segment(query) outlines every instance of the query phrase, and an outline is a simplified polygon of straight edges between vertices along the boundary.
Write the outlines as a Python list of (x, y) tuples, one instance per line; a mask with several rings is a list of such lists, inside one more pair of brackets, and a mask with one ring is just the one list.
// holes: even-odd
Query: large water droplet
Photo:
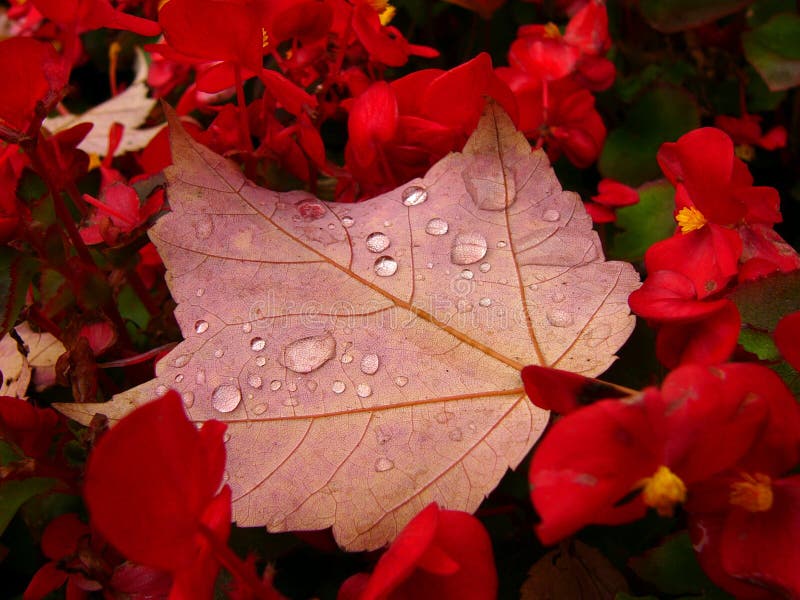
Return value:
[(237, 408), (241, 400), (241, 390), (237, 386), (229, 384), (224, 384), (219, 386), (213, 391), (211, 399), (212, 405), (219, 412), (227, 413), (232, 411)]
[(180, 368), (186, 365), (190, 360), (192, 356), (188, 354), (184, 354), (177, 357), (173, 363), (176, 368)]
[(194, 402), (194, 396), (193, 392), (185, 392), (182, 396), (184, 405), (185, 407), (190, 408), (193, 406)]
[(341, 394), (345, 391), (346, 387), (345, 383), (339, 380), (335, 380), (337, 381), (334, 381), (331, 387), (332, 391), (337, 394)]
[(374, 270), (376, 274), (382, 277), (387, 277), (393, 275), (397, 271), (398, 265), (394, 258), (390, 256), (381, 256), (374, 262)]
[(573, 323), (573, 316), (571, 313), (558, 309), (554, 309), (546, 312), (546, 318), (551, 325), (555, 327), (567, 327)]
[(366, 237), (366, 244), (369, 251), (375, 253), (380, 253), (387, 249), (392, 244), (388, 236), (382, 232), (373, 232)]
[(456, 235), (451, 248), (451, 260), (454, 264), (463, 265), (472, 264), (479, 261), (486, 255), (487, 249), (487, 243), (485, 238), (482, 234), (475, 232)]
[(272, 380), (270, 383), (270, 390), (275, 391), (279, 391), (282, 386), (282, 382), (279, 380)]
[(544, 221), (553, 222), (560, 220), (560, 215), (559, 211), (552, 209), (548, 209), (543, 213), (542, 218)]
[(254, 406), (252, 409), (253, 414), (258, 415), (265, 413), (267, 409), (267, 405), (263, 403)]
[(394, 380), (395, 384), (399, 387), (403, 387), (409, 382), (408, 377), (404, 376), (397, 376)]
[(371, 386), (365, 383), (359, 383), (356, 388), (356, 394), (361, 398), (365, 398), (369, 397), (372, 393)]
[(426, 225), (425, 232), (431, 235), (438, 236), (446, 234), (449, 230), (449, 226), (447, 222), (443, 219), (437, 217), (429, 220)]
[(202, 215), (199, 219), (195, 224), (196, 237), (201, 240), (204, 240), (210, 237), (213, 232), (214, 226), (212, 219), (207, 215)]
[(266, 362), (266, 358), (263, 356), (258, 356), (255, 360), (255, 364), (260, 367), (261, 367), (265, 366)]
[(285, 347), (281, 356), (281, 364), (295, 373), (308, 373), (316, 370), (335, 355), (336, 347), (336, 341), (329, 332), (321, 335), (311, 336), (294, 341)]
[(362, 357), (360, 365), (361, 372), (365, 374), (371, 375), (377, 372), (379, 367), (380, 363), (379, 357), (375, 354), (367, 354)]
[(250, 342), (251, 350), (255, 351), (259, 351), (264, 350), (265, 346), (266, 346), (266, 342), (263, 338), (259, 337), (254, 337)]
[(204, 320), (199, 320), (195, 322), (194, 329), (196, 333), (201, 334), (208, 330), (209, 326), (208, 322)]
[(344, 216), (341, 220), (342, 225), (347, 228), (351, 227), (354, 223), (354, 219), (352, 217), (348, 216)]
[(247, 382), (251, 387), (257, 389), (261, 388), (262, 384), (262, 378), (258, 375), (252, 373), (248, 375)]
[(375, 462), (374, 467), (376, 472), (383, 472), (391, 470), (394, 466), (394, 462), (385, 457), (379, 457)]
[(403, 190), (402, 195), (402, 201), (405, 206), (415, 206), (427, 201), (428, 192), (424, 187), (418, 186), (411, 186)]

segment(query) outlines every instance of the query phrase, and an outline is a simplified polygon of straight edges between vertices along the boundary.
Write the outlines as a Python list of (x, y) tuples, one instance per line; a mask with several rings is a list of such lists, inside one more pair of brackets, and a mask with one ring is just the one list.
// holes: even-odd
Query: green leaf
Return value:
[(24, 455), (20, 453), (18, 448), (14, 445), (4, 440), (0, 439), (0, 465), (5, 466), (9, 465), (10, 463), (18, 461), (24, 458)]
[(0, 280), (0, 339), (16, 324), (16, 320), (25, 302), (26, 293), (34, 274), (38, 269), (38, 261), (29, 256), (25, 255), (7, 247), (0, 247), (0, 270), (4, 275)]
[(743, 323), (755, 329), (765, 332), (772, 333), (780, 319), (792, 312), (800, 310), (800, 271), (795, 271), (787, 274), (780, 273), (738, 285), (728, 296), (737, 306)]
[(606, 141), (598, 165), (601, 174), (605, 177), (617, 180), (632, 186), (637, 186), (659, 177), (661, 173), (656, 160), (656, 154), (662, 143), (673, 141), (690, 130), (699, 127), (700, 120), (698, 107), (692, 95), (682, 89), (661, 85), (651, 89), (638, 98), (628, 111), (626, 120), (621, 126), (611, 132)]
[(756, 27), (762, 24), (771, 18), (775, 13), (792, 13), (795, 9), (795, 0), (759, 0), (750, 7), (747, 12), (747, 22), (750, 27)]
[(745, 350), (754, 354), (761, 360), (769, 361), (780, 360), (781, 356), (771, 336), (767, 333), (752, 329), (745, 325), (742, 328), (739, 335), (738, 342)]
[(742, 35), (742, 42), (746, 58), (758, 72), (772, 91), (785, 90), (800, 84), (800, 16), (795, 13), (783, 13), (775, 15), (765, 23)]
[(711, 22), (740, 10), (752, 2), (749, 0), (704, 0), (700, 2), (696, 0), (640, 0), (640, 10), (643, 16), (653, 28), (663, 33), (673, 33), (697, 27)]
[(688, 594), (708, 599), (717, 599), (730, 598), (727, 594), (718, 589), (708, 578), (697, 561), (688, 533), (682, 532), (665, 540), (661, 545), (649, 551), (644, 556), (632, 558), (629, 563), (632, 570), (643, 580), (656, 586), (660, 592), (671, 595)]
[(0, 536), (3, 533), (10, 522), (21, 506), (30, 499), (51, 489), (58, 482), (54, 479), (35, 477), (23, 480), (12, 480), (3, 482), (0, 486)]
[(618, 209), (616, 225), (623, 231), (614, 234), (608, 252), (610, 258), (632, 261), (642, 260), (645, 252), (651, 245), (672, 235), (676, 226), (673, 216), (674, 208), (674, 188), (668, 181), (663, 179), (642, 185), (638, 189), (640, 199), (638, 204)]

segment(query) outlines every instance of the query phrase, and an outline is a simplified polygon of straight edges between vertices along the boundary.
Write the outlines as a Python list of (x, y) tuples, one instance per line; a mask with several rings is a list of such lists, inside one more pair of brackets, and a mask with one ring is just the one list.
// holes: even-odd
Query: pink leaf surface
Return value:
[(253, 185), (230, 163), (193, 141), (173, 119), (170, 130), (174, 165), (166, 171), (171, 211), (149, 231), (164, 261), (185, 340), (157, 365), (157, 378), (101, 404), (63, 405), (60, 410), (83, 422), (99, 411), (115, 420), (172, 387), (181, 393), (189, 416), (198, 423), (214, 418), (228, 424), (226, 481), (233, 491), (233, 519), (243, 526), (265, 525), (272, 531), (331, 528), (339, 544), (351, 551), (385, 546), (423, 507), (434, 501), (448, 510), (474, 511), (507, 470), (522, 461), (547, 424), (549, 412), (535, 407), (525, 395), (519, 371), (526, 364), (549, 366), (594, 376), (607, 368), (635, 325), (626, 301), (639, 279), (627, 263), (605, 262), (598, 238), (577, 194), (562, 191), (543, 151), (533, 151), (502, 109), (490, 104), (463, 152), (447, 155), (423, 177), (359, 205), (323, 203), (305, 192), (276, 193)]

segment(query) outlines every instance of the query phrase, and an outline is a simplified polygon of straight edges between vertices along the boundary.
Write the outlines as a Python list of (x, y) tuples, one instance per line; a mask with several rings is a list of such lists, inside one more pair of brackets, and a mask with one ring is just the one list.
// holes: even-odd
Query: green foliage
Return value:
[(675, 231), (674, 210), (674, 188), (667, 180), (659, 180), (644, 184), (638, 189), (640, 200), (638, 204), (618, 209), (616, 226), (621, 230), (612, 237), (608, 250), (609, 256), (615, 259), (634, 261), (642, 260), (646, 251), (653, 243), (668, 238)]
[(683, 31), (709, 23), (738, 11), (750, 3), (749, 0), (706, 0), (699, 2), (695, 0), (641, 0), (640, 9), (643, 15), (652, 27), (664, 33), (671, 33)]
[(742, 35), (742, 42), (746, 58), (755, 68), (772, 91), (785, 90), (800, 84), (800, 15), (793, 12), (773, 15), (769, 20), (752, 30)]

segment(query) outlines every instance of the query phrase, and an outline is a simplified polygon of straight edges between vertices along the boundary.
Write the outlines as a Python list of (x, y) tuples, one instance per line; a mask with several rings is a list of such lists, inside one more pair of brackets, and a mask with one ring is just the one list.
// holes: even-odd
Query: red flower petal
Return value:
[(547, 410), (552, 410), (561, 414), (567, 414), (591, 403), (606, 399), (619, 398), (628, 395), (619, 389), (604, 382), (566, 371), (533, 365), (522, 368), (521, 374), (527, 396), (536, 405)]
[(23, 595), (23, 600), (43, 600), (47, 595), (61, 587), (67, 580), (68, 574), (59, 568), (57, 562), (48, 562), (39, 569), (34, 575), (27, 587)]
[(636, 314), (647, 319), (671, 322), (680, 322), (695, 321), (709, 316), (724, 307), (729, 302), (723, 299), (716, 300), (700, 301), (696, 299), (696, 291), (694, 285), (690, 279), (682, 274), (671, 270), (657, 270), (650, 273), (641, 287), (630, 294), (629, 299), (629, 305)]
[(370, 165), (376, 160), (377, 152), (377, 147), (390, 141), (396, 133), (398, 124), (398, 113), (397, 102), (391, 87), (385, 82), (381, 81), (375, 83), (362, 94), (353, 102), (348, 119), (348, 127), (349, 137), (348, 146), (359, 164), (364, 165)]
[(800, 371), (800, 311), (796, 311), (785, 316), (780, 320), (774, 332), (774, 337), (775, 343), (786, 361), (790, 363), (796, 370)]
[(77, 514), (69, 513), (58, 517), (52, 520), (43, 532), (41, 543), (42, 552), (50, 559), (57, 560), (73, 555), (77, 552), (80, 538), (89, 534), (89, 528), (86, 524), (79, 520)]
[(163, 397), (137, 409), (121, 421), (103, 437), (90, 456), (87, 465), (84, 494), (92, 522), (103, 535), (129, 559), (164, 570), (175, 571), (191, 565), (197, 552), (196, 536), (199, 522), (220, 485), (224, 466), (224, 445), (221, 439), (226, 426), (216, 421), (208, 421), (199, 432), (186, 417), (178, 394), (171, 390)]
[(729, 359), (736, 347), (741, 326), (741, 318), (734, 304), (730, 300), (724, 299), (716, 302), (709, 302), (701, 304), (721, 304), (719, 309), (699, 320), (689, 323), (678, 323), (668, 322), (659, 328), (656, 345), (656, 352), (660, 361), (669, 368), (674, 368), (680, 364), (699, 364), (708, 365), (722, 363)]
[(598, 194), (592, 197), (593, 201), (606, 206), (615, 207), (629, 206), (639, 202), (639, 194), (634, 188), (610, 179), (602, 179), (598, 184)]

